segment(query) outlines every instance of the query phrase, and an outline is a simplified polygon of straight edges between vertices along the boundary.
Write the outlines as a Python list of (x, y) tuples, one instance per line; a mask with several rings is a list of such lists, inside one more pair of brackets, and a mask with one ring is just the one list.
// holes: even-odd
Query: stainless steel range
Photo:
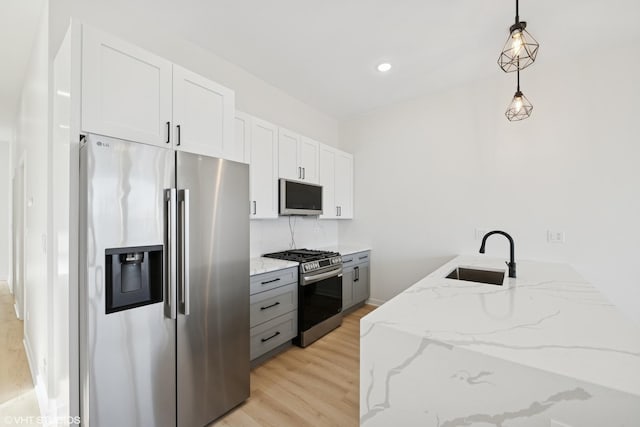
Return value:
[(294, 341), (298, 346), (305, 347), (342, 324), (342, 259), (339, 253), (335, 252), (304, 249), (296, 249), (268, 254), (263, 256), (292, 261), (300, 263), (299, 269), (298, 310), (298, 335)]

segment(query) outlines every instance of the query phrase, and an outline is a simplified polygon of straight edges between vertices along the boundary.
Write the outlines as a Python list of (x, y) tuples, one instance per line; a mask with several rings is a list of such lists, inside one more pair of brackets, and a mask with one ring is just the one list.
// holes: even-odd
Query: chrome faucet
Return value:
[(506, 263), (508, 265), (509, 273), (509, 277), (516, 278), (516, 266), (514, 254), (514, 241), (512, 237), (507, 233), (503, 231), (498, 230), (494, 230), (484, 235), (479, 252), (485, 254), (485, 249), (486, 241), (488, 237), (494, 234), (499, 234), (505, 236), (509, 240), (510, 246), (510, 262)]

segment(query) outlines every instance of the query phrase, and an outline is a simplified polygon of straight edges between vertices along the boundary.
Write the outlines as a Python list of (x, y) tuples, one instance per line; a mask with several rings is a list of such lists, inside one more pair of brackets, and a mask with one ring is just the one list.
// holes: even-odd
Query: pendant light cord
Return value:
[(519, 76), (520, 72), (518, 68), (517, 73), (517, 92), (520, 92), (520, 74)]
[(516, 0), (516, 12), (515, 23), (518, 24), (519, 22), (519, 0)]

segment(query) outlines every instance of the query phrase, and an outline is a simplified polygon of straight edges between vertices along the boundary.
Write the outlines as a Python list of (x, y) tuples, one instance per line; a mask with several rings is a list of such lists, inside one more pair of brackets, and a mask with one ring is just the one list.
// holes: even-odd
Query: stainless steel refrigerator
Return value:
[(98, 427), (129, 426), (164, 426), (197, 427), (206, 425), (246, 399), (249, 393), (249, 222), (247, 211), (249, 184), (248, 165), (95, 135), (88, 135), (80, 150), (80, 352), (81, 409), (82, 425)]

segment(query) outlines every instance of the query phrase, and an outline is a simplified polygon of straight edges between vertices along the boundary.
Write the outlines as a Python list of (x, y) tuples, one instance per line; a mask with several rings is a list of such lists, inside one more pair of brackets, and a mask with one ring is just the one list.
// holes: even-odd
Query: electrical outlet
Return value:
[(550, 427), (573, 427), (568, 424), (552, 419), (550, 419)]
[(548, 243), (565, 243), (565, 232), (563, 231), (548, 230), (547, 233), (547, 239)]
[(488, 229), (480, 228), (476, 228), (475, 231), (475, 240), (481, 240), (488, 231), (486, 230)]

